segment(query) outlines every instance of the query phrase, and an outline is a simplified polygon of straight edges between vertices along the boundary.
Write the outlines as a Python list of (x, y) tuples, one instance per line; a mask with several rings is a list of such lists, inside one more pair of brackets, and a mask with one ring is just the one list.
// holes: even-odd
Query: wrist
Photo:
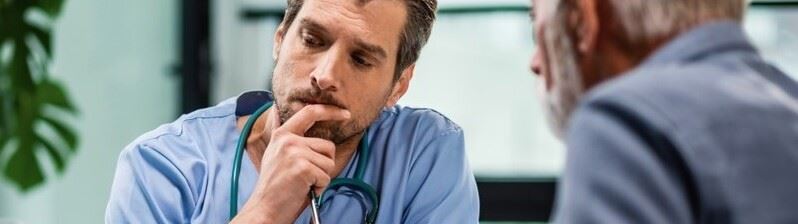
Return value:
[[(250, 200), (244, 205), (238, 215), (235, 216), (231, 223), (259, 223), (268, 224), (275, 223), (275, 219), (274, 212), (271, 207), (263, 203), (258, 202), (254, 202)], [(251, 197), (254, 199), (255, 197)]]
[(271, 215), (267, 212), (263, 212), (259, 210), (241, 210), (243, 211), (233, 218), (230, 223), (237, 223), (235, 224), (242, 223), (240, 224), (249, 223), (253, 223), (268, 224), (275, 223)]

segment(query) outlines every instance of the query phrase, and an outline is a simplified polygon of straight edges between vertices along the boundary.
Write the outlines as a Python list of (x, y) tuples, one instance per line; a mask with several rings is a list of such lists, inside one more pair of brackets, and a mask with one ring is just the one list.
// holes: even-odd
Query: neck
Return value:
[[(251, 161), (257, 169), (259, 172), (263, 156), (268, 147), (272, 133), (278, 127), (279, 122), (276, 109), (274, 107), (269, 109), (258, 117), (247, 140), (246, 151)], [(364, 131), (349, 138), (340, 144), (336, 144), (335, 159), (334, 157), (335, 167), (330, 176), (334, 178), (344, 169), (354, 154), (362, 137), (364, 136)], [(240, 131), (244, 125), (249, 118), (249, 116), (238, 117), (237, 126)]]
[(638, 65), (648, 54), (649, 50), (645, 50), (645, 52), (641, 54), (633, 54), (637, 52), (629, 52), (624, 50), (615, 43), (613, 42), (606, 42), (608, 43), (599, 45), (597, 51), (602, 53), (598, 55), (583, 58), (584, 62), (580, 64), (580, 69), (583, 73), (583, 82), (585, 86), (585, 90), (591, 89), (597, 85), (621, 75)]

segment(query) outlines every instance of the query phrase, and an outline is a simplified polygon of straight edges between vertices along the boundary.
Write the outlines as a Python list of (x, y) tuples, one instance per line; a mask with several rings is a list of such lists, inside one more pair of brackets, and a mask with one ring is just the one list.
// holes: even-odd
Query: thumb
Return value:
[(279, 109), (278, 111), (277, 107), (272, 107), (272, 109), (270, 110), (268, 115), (267, 115), (270, 121), (271, 122), (266, 122), (267, 128), (267, 129), (272, 130), (273, 130), (281, 126), (282, 125), (279, 114)]

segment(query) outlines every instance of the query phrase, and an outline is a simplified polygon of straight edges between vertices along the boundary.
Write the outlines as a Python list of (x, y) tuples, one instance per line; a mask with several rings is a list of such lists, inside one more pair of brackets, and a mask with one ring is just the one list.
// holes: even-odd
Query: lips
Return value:
[(305, 105), (314, 105), (312, 104), (328, 105), (338, 107), (344, 109), (346, 108), (342, 106), (341, 105), (334, 102), (326, 101), (318, 99), (308, 98), (303, 98), (301, 99), (297, 99), (296, 101)]
[(307, 104), (327, 104), (329, 103), (325, 103), (320, 100), (314, 99), (302, 99), (298, 100), (302, 103)]

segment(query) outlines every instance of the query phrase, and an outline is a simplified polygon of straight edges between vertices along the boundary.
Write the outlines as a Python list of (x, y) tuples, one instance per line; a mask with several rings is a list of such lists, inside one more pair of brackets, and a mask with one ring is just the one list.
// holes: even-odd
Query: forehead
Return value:
[(372, 44), (380, 46), (390, 52), (395, 52), (398, 47), (399, 36), (404, 26), (406, 18), (406, 8), (403, 2), (399, 0), (307, 0), (297, 16), (296, 21), (309, 20), (319, 24), (327, 31), (339, 38), (345, 39), (349, 38), (353, 39), (358, 38)]

